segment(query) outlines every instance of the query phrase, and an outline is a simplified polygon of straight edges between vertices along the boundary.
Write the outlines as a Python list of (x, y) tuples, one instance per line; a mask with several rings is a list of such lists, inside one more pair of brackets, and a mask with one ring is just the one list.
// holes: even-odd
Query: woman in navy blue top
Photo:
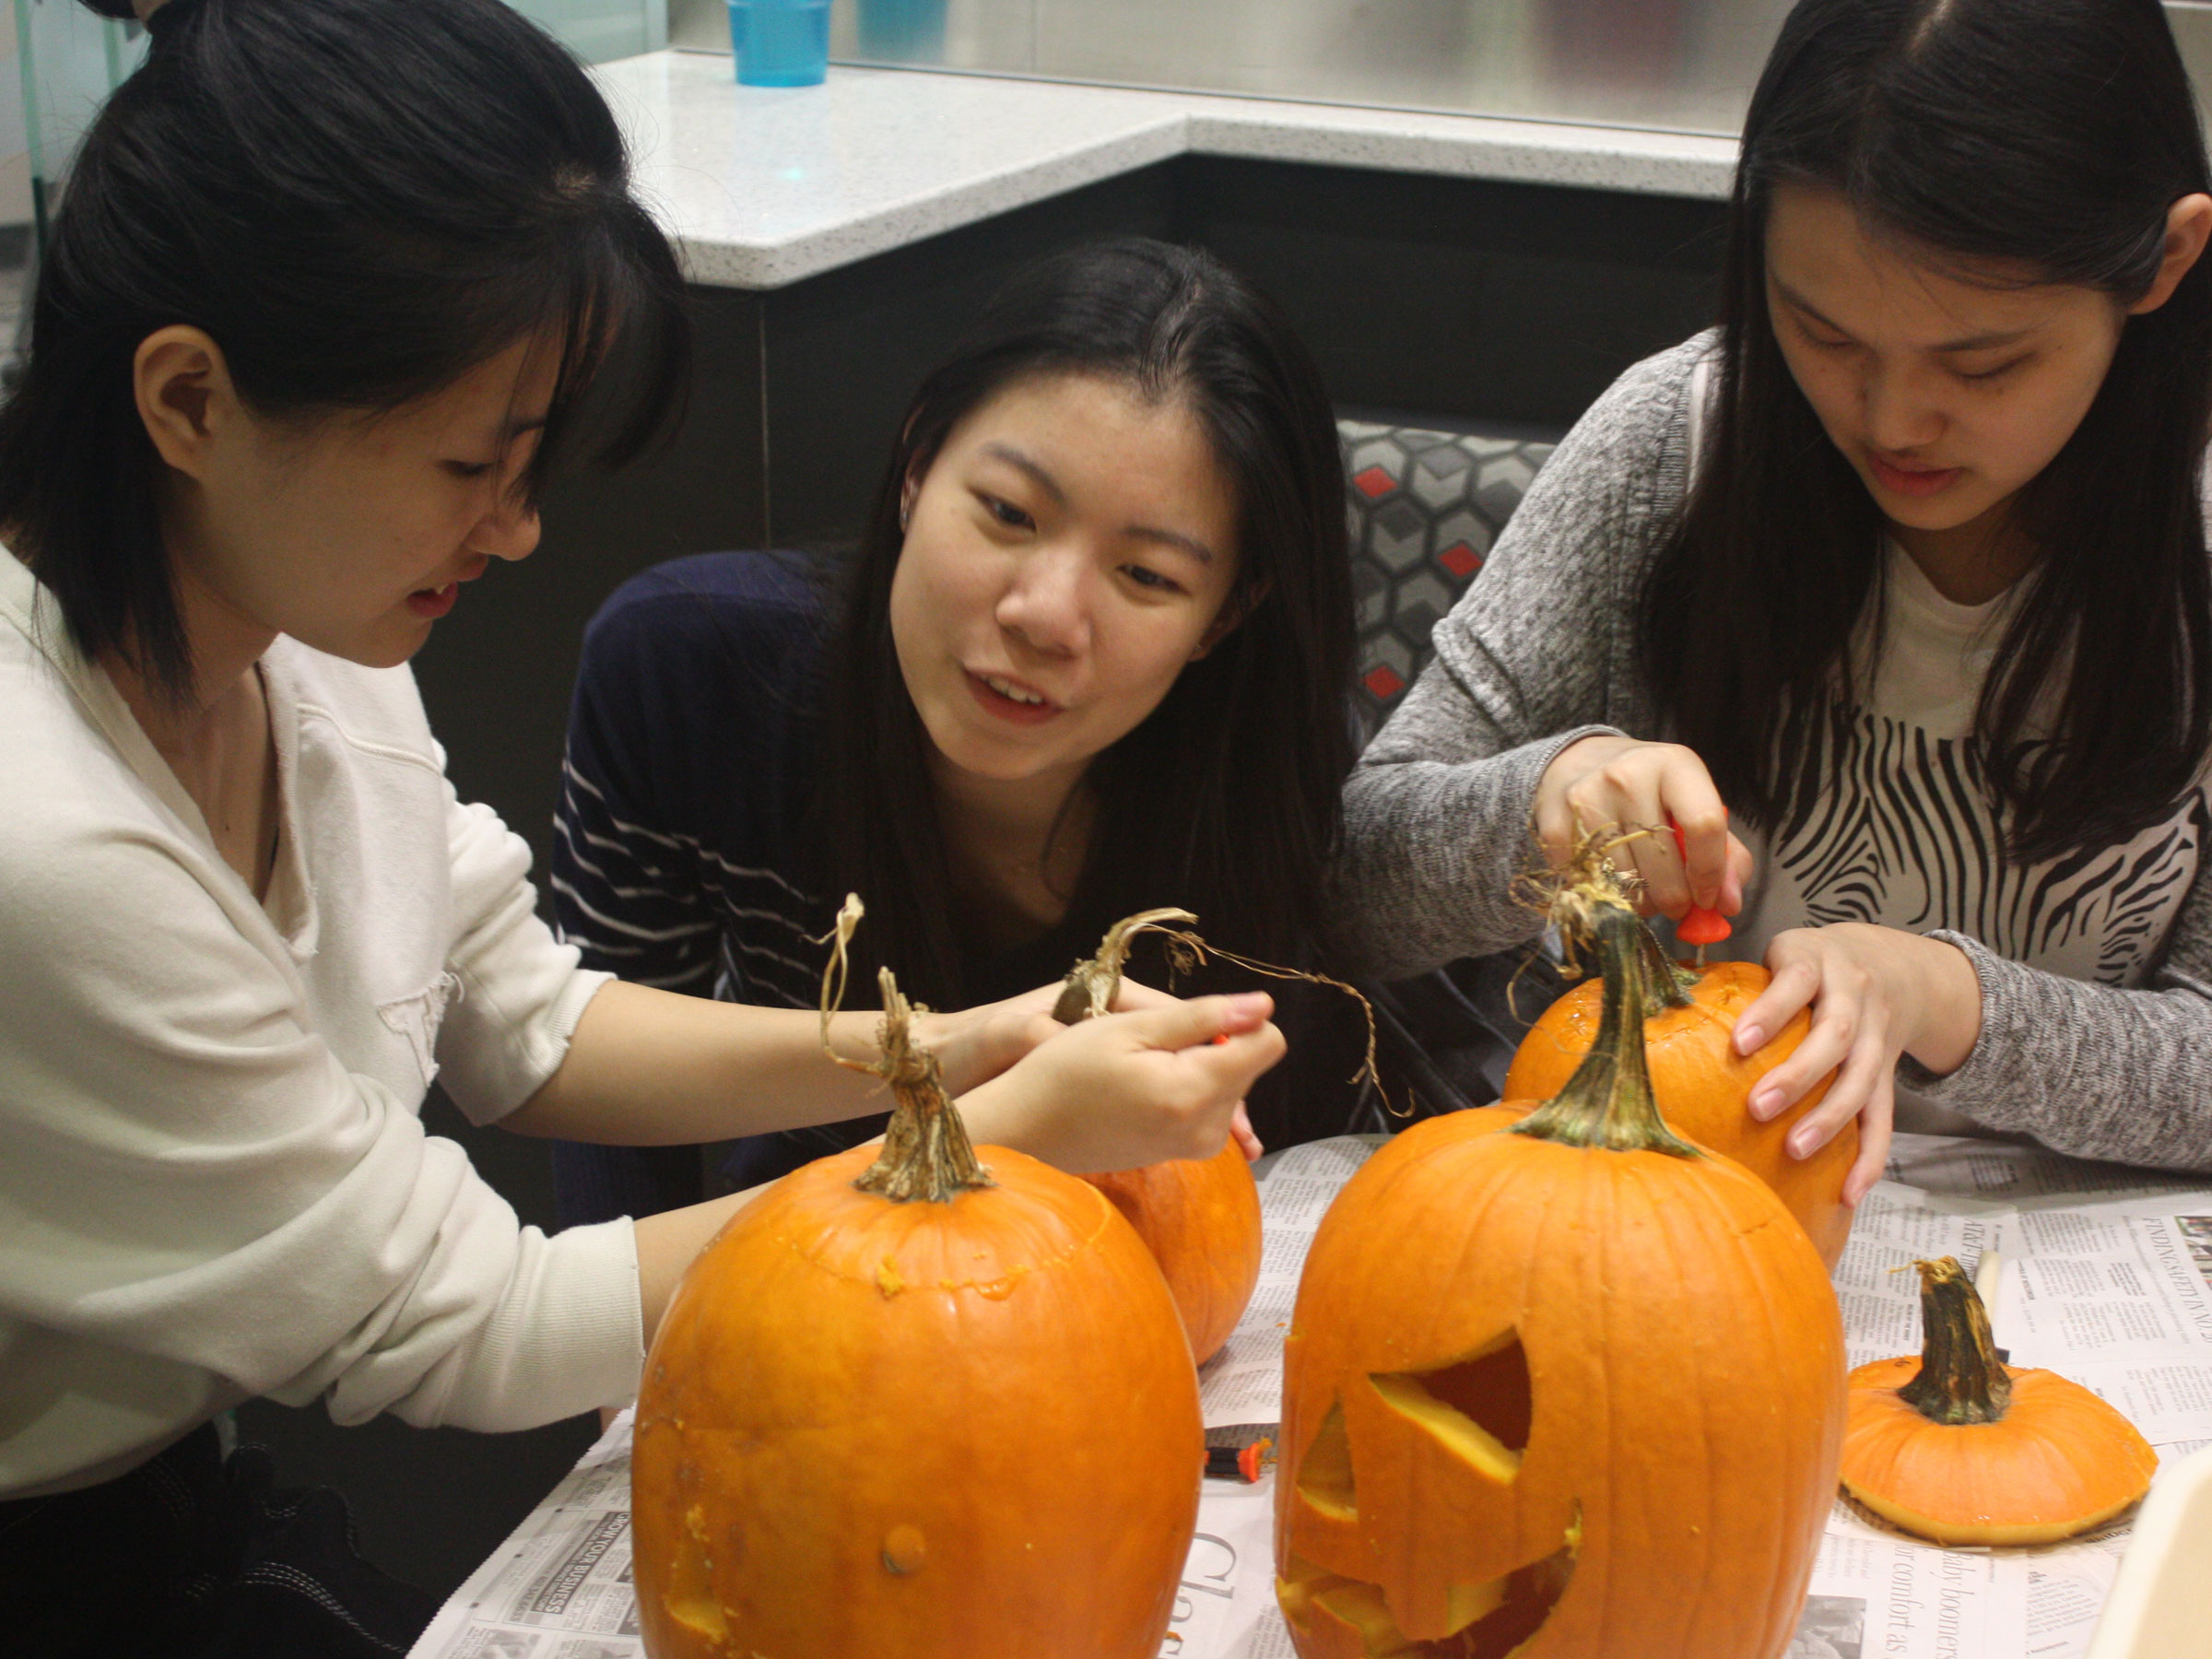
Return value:
[[(561, 929), (591, 964), (645, 983), (735, 1001), (811, 1006), (835, 899), (858, 889), (871, 909), (858, 942), (931, 1006), (962, 1007), (1058, 979), (1117, 916), (1160, 904), (1193, 910), (1211, 942), (1277, 963), (1325, 964), (1324, 901), (1351, 746), (1345, 713), (1353, 631), (1342, 477), (1332, 410), (1313, 363), (1272, 305), (1202, 252), (1132, 239), (1076, 249), (1021, 273), (916, 394), (854, 557), (843, 564), (786, 553), (722, 553), (675, 560), (624, 584), (591, 625), (573, 707), (551, 877)], [(762, 1182), (877, 1132), (873, 1119), (698, 1149), (560, 1147), (556, 1163), (565, 1218), (641, 1214)], [(1338, 994), (1212, 968), (1178, 989), (1274, 989), (1292, 1056), (1253, 1092), (1249, 1112), (1260, 1139), (1278, 1144), (1341, 1131), (1353, 1114), (1362, 1028)], [(1132, 971), (1164, 985), (1166, 963), (1141, 954)]]

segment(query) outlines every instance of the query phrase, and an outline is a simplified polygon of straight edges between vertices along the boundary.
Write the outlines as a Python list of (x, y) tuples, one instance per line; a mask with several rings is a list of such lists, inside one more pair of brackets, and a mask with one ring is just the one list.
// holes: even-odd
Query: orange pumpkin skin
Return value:
[(633, 1473), (636, 1581), (646, 1650), (655, 1659), (970, 1659), (979, 1652), (1061, 1659), (1152, 1659), (1163, 1639), (1194, 1525), (1204, 1442), (1195, 1380), (1176, 1308), (1149, 1253), (1097, 1189), (1011, 1149), (982, 1148), (997, 1183), (941, 1202), (891, 1203), (852, 1185), (877, 1153), (862, 1147), (797, 1171), (735, 1217), (689, 1270), (653, 1343), (637, 1410)]
[[(1843, 1340), (1834, 1296), (1810, 1243), (1762, 1183), (1724, 1159), (1577, 1148), (1499, 1132), (1520, 1114), (1511, 1107), (1430, 1119), (1403, 1132), (1348, 1182), (1323, 1223), (1305, 1269), (1287, 1351), (1277, 1536), (1280, 1595), (1303, 1659), (1368, 1659), (1383, 1653), (1479, 1659), (1772, 1659), (1792, 1635), (1834, 1488), (1843, 1411)], [(1406, 1380), (1472, 1407), (1494, 1427), (1488, 1474), (1449, 1440), (1460, 1428), (1424, 1407)]]
[[(1660, 1109), (1674, 1131), (1743, 1165), (1772, 1188), (1813, 1240), (1827, 1266), (1832, 1271), (1848, 1238), (1853, 1212), (1841, 1202), (1842, 1182), (1858, 1154), (1859, 1135), (1855, 1118), (1808, 1159), (1793, 1159), (1785, 1149), (1789, 1130), (1824, 1097), (1832, 1078), (1823, 1079), (1780, 1116), (1762, 1124), (1746, 1107), (1757, 1081), (1794, 1052), (1811, 1027), (1809, 1015), (1802, 1010), (1750, 1057), (1735, 1055), (1731, 1041), (1736, 1018), (1766, 988), (1771, 978), (1763, 965), (1717, 960), (1701, 970), (1688, 1007), (1665, 1007), (1644, 1022), (1649, 1070)], [(1594, 976), (1563, 994), (1540, 1017), (1516, 1051), (1503, 1090), (1509, 1100), (1549, 1100), (1562, 1088), (1597, 1034), (1601, 989)]]
[(1261, 1208), (1255, 1182), (1241, 1149), (1233, 1140), (1212, 1159), (1173, 1161), (1083, 1177), (1108, 1197), (1150, 1250), (1178, 1306), (1194, 1360), (1202, 1365), (1225, 1345), (1245, 1309), (1259, 1276), (1263, 1246)]
[(1841, 1471), (1846, 1490), (1874, 1512), (1904, 1530), (1941, 1544), (2006, 1546), (2050, 1543), (2092, 1529), (2117, 1516), (2144, 1495), (2157, 1466), (2157, 1453), (2131, 1423), (2094, 1393), (2050, 1371), (2006, 1366), (2013, 1392), (2005, 1416), (1996, 1422), (1954, 1425), (1935, 1424), (1897, 1394), (1921, 1371), (1922, 1357), (1909, 1356), (1873, 1362), (1853, 1371)]

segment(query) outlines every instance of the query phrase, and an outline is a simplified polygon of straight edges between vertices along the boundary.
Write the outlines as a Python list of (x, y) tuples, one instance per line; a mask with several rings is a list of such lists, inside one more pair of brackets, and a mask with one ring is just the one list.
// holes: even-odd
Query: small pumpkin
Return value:
[(1277, 1500), (1277, 1595), (1303, 1659), (1772, 1659), (1794, 1630), (1833, 1490), (1843, 1407), (1843, 1339), (1835, 1299), (1817, 1253), (1771, 1191), (1737, 1166), (1680, 1140), (1660, 1120), (1643, 1062), (1644, 931), (1587, 851), (1555, 914), (1595, 944), (1606, 990), (1599, 1034), (1568, 1084), (1547, 1103), (1448, 1114), (1414, 1124), (1376, 1153), (1341, 1193), (1316, 1233), (1288, 1339)]
[(1844, 1488), (1866, 1508), (1907, 1532), (1947, 1546), (2037, 1544), (2056, 1541), (2099, 1526), (2136, 1503), (2147, 1491), (2158, 1461), (2153, 1448), (2122, 1414), (2088, 1389), (2046, 1370), (2010, 1367), (1996, 1355), (1985, 1307), (1956, 1257), (1914, 1263), (1922, 1279), (1923, 1353), (1874, 1362), (1853, 1371), (1841, 1471)]
[(985, 1170), (938, 1081), (935, 1060), (909, 1041), (909, 1008), (885, 972), (882, 1067), (898, 1103), (883, 1145), (822, 1159), (785, 1178), (733, 1218), (689, 1268), (653, 1341), (639, 1401), (633, 1457), (634, 1570), (645, 1649), (653, 1658), (965, 1659), (981, 1653), (1065, 1659), (1149, 1659), (1160, 1650), (1194, 1527), (1204, 1441), (1195, 1378), (1175, 1305), (1141, 1241), (1097, 1189), (1011, 1149), (993, 1148)]
[[(1751, 1056), (1736, 1055), (1732, 1040), (1736, 1018), (1771, 982), (1763, 965), (1721, 960), (1700, 967), (1668, 962), (1653, 938), (1646, 947), (1654, 994), (1647, 1003), (1644, 1029), (1653, 1088), (1665, 1120), (1677, 1134), (1742, 1164), (1771, 1187), (1809, 1235), (1831, 1271), (1847, 1241), (1853, 1211), (1841, 1201), (1842, 1183), (1858, 1153), (1859, 1135), (1855, 1118), (1808, 1159), (1794, 1159), (1785, 1148), (1789, 1131), (1825, 1096), (1833, 1074), (1778, 1117), (1762, 1124), (1750, 1115), (1747, 1102), (1760, 1078), (1794, 1053), (1811, 1028), (1809, 1015), (1802, 1009)], [(1602, 989), (1587, 981), (1559, 997), (1528, 1031), (1513, 1057), (1503, 1089), (1507, 1099), (1549, 1099), (1566, 1082), (1594, 1038), (1601, 1016)]]
[[(1084, 1177), (1106, 1194), (1151, 1251), (1181, 1312), (1194, 1358), (1200, 1365), (1213, 1357), (1231, 1335), (1256, 1286), (1263, 1253), (1262, 1213), (1255, 1182), (1241, 1147), (1232, 1142), (1209, 1159), (1174, 1161)], [(1191, 923), (1196, 919), (1182, 910), (1160, 909), (1125, 918), (1108, 930), (1096, 955), (1070, 971), (1053, 1017), (1070, 1024), (1111, 1010), (1133, 938), (1165, 923)]]

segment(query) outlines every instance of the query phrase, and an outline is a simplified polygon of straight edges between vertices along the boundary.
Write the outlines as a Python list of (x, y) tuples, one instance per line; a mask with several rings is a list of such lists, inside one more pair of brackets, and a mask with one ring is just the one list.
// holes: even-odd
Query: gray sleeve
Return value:
[(1515, 891), (1535, 856), (1530, 818), (1541, 774), (1567, 744), (1597, 732), (1650, 732), (1649, 700), (1634, 658), (1633, 629), (1641, 577), (1682, 497), (1687, 442), (1687, 386), (1708, 341), (1702, 336), (1630, 370), (1581, 419), (1540, 473), (1494, 548), (1482, 574), (1433, 634), (1434, 657), (1347, 781), (1339, 916), (1346, 942), (1363, 970), (1394, 979), (1527, 942), (1542, 933), (1543, 920)]
[(1948, 931), (1932, 934), (1967, 952), (1983, 987), (1983, 1027), (1974, 1050), (1957, 1070), (1939, 1078), (1907, 1058), (1899, 1065), (1899, 1080), (1924, 1097), (1997, 1130), (2023, 1132), (2060, 1153), (2143, 1166), (2212, 1171), (2212, 859), (2201, 864), (2147, 989), (2126, 989), (2069, 979), (1995, 955), (1976, 941)]

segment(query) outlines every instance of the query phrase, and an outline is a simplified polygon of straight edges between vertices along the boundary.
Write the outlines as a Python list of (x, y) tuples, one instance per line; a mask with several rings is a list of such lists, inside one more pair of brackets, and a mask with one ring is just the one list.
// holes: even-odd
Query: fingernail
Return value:
[(1810, 1156), (1819, 1147), (1819, 1138), (1817, 1131), (1808, 1126), (1792, 1135), (1788, 1143), (1788, 1149), (1792, 1157), (1802, 1159)]
[(1777, 1088), (1763, 1088), (1754, 1093), (1749, 1099), (1748, 1107), (1751, 1113), (1755, 1118), (1762, 1122), (1771, 1119), (1782, 1109), (1783, 1101), (1781, 1091)]
[(1755, 1052), (1763, 1044), (1765, 1035), (1762, 1030), (1754, 1025), (1739, 1025), (1735, 1031), (1735, 1043), (1739, 1053), (1747, 1055)]
[(1233, 994), (1227, 999), (1229, 1014), (1235, 1018), (1253, 1021), (1264, 1019), (1271, 1009), (1271, 999), (1266, 993), (1253, 992)]

